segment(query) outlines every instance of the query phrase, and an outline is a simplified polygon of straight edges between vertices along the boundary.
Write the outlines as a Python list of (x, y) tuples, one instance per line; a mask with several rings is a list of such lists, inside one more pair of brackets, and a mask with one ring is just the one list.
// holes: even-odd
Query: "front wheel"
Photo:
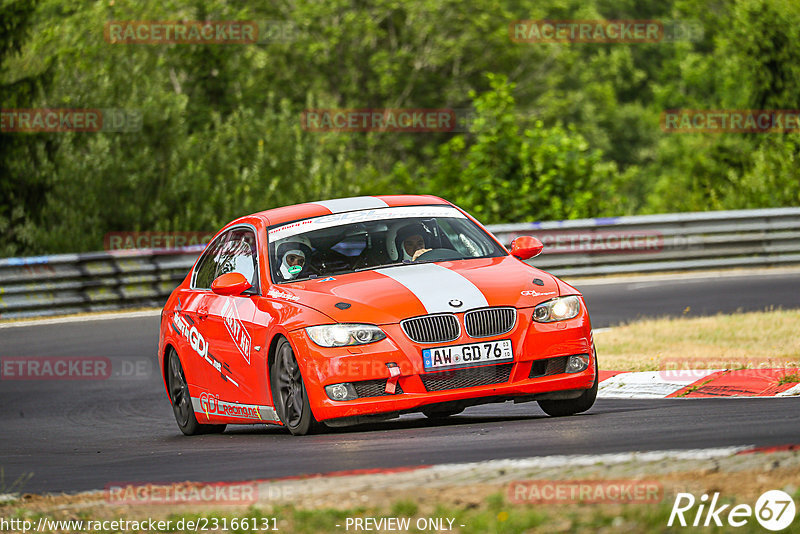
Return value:
[(300, 369), (290, 343), (285, 339), (281, 339), (276, 347), (275, 358), (270, 372), (273, 402), (277, 413), (281, 421), (293, 435), (303, 435), (311, 433), (319, 429), (320, 425), (313, 416)]
[(593, 405), (597, 396), (599, 380), (599, 370), (597, 366), (597, 357), (595, 351), (595, 378), (592, 387), (586, 390), (578, 397), (573, 399), (559, 400), (539, 400), (538, 403), (541, 409), (547, 414), (554, 417), (566, 416), (588, 411)]
[(200, 424), (196, 419), (186, 379), (177, 353), (174, 349), (170, 349), (167, 359), (167, 378), (169, 395), (176, 421), (181, 431), (186, 435), (191, 435), (215, 433), (222, 433), (226, 429), (226, 424)]

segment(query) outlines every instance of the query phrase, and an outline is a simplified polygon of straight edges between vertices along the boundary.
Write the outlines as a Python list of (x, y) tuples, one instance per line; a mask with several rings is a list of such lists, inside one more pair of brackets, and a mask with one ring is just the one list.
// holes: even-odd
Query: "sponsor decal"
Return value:
[(248, 365), (250, 364), (251, 344), (251, 337), (240, 318), (235, 300), (230, 298), (226, 300), (222, 310), (222, 318), (228, 332), (237, 348), (244, 358)]
[(208, 354), (208, 344), (198, 330), (194, 325), (190, 326), (186, 318), (177, 313), (173, 316), (173, 324), (178, 332), (187, 340), (194, 351), (202, 358), (207, 358)]
[(208, 352), (208, 344), (195, 325), (189, 325), (188, 317), (181, 316), (177, 311), (173, 317), (172, 326), (178, 333), (182, 335), (192, 348), (199, 356), (220, 373), (222, 379), (231, 383), (238, 387), (239, 385), (230, 375), (229, 365), (220, 361)]
[(466, 216), (458, 210), (449, 206), (405, 206), (369, 209), (359, 211), (338, 213), (307, 219), (271, 229), (269, 233), (270, 242), (310, 231), (366, 221), (399, 219), (406, 218), (424, 218), (435, 217), (466, 218)]
[(268, 297), (283, 299), (295, 302), (301, 299), (295, 295), (290, 294), (271, 287), (267, 293)]
[(553, 291), (543, 292), (539, 292), (535, 290), (525, 290), (521, 291), (521, 296), (541, 296), (554, 295), (557, 293)]
[[(192, 398), (192, 402), (193, 406), (198, 413), (203, 413), (207, 416), (212, 415), (266, 422), (277, 422), (277, 416), (273, 408), (269, 406), (250, 405), (220, 400), (218, 395), (203, 392), (199, 398)], [(263, 412), (265, 417), (261, 417)]]

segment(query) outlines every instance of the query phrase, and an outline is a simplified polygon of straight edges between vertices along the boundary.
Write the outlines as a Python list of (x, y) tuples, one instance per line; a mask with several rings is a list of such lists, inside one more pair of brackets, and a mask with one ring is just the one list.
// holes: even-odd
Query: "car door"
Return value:
[[(209, 390), (218, 406), (219, 402), (253, 405), (258, 403), (259, 397), (258, 392), (263, 389), (262, 376), (266, 368), (261, 354), (253, 355), (262, 349), (265, 334), (263, 327), (258, 327), (254, 322), (256, 311), (255, 300), (260, 294), (261, 287), (258, 262), (256, 235), (253, 227), (246, 225), (230, 229), (226, 233), (224, 242), (217, 253), (215, 278), (231, 272), (241, 273), (253, 286), (241, 295), (229, 296), (210, 293), (206, 322), (214, 340), (210, 345), (214, 369), (209, 380)], [(235, 414), (244, 415), (255, 413), (236, 409)]]
[(178, 350), (187, 380), (194, 394), (196, 389), (207, 390), (211, 375), (213, 359), (209, 354), (209, 345), (212, 338), (206, 321), (211, 297), (210, 286), (217, 268), (216, 263), (217, 255), (224, 242), (221, 236), (210, 243), (195, 266), (189, 288), (180, 290), (177, 295), (178, 301), (172, 317), (172, 327), (178, 334)]

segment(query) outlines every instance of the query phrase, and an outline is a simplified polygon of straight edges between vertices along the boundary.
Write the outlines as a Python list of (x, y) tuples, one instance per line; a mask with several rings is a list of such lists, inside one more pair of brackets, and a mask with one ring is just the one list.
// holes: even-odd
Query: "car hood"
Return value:
[(403, 319), (433, 313), (453, 312), (457, 313), (488, 306), (500, 306), (529, 307), (557, 296), (571, 288), (551, 275), (526, 264), (510, 256), (496, 258), (476, 259), (397, 266), (274, 286), (268, 293), (269, 297), (295, 302), (318, 310), (338, 322), (385, 324), (396, 323)]

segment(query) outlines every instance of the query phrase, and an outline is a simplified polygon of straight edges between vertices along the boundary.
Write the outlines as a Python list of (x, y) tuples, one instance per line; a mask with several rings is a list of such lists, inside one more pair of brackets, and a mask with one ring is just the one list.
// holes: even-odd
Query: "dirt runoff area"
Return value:
[(114, 488), (73, 495), (3, 495), (0, 499), (0, 517), (104, 518), (109, 517), (173, 517), (177, 514), (198, 514), (213, 510), (224, 515), (253, 509), (268, 510), (311, 510), (386, 511), (409, 508), (415, 515), (432, 514), (441, 509), (469, 510), (483, 507), (494, 498), (511, 508), (528, 506), (569, 507), (586, 510), (600, 505), (608, 513), (620, 506), (672, 506), (678, 493), (690, 493), (698, 497), (718, 492), (724, 500), (753, 503), (765, 491), (779, 489), (797, 498), (800, 481), (800, 446), (791, 446), (775, 450), (750, 450), (740, 447), (696, 450), (573, 456), (559, 456), (445, 465), (374, 472), (352, 472), (321, 476), (227, 483), (227, 501), (220, 500), (219, 484), (209, 485), (217, 489), (203, 494), (204, 485), (196, 483), (171, 484), (145, 491), (129, 488)]

